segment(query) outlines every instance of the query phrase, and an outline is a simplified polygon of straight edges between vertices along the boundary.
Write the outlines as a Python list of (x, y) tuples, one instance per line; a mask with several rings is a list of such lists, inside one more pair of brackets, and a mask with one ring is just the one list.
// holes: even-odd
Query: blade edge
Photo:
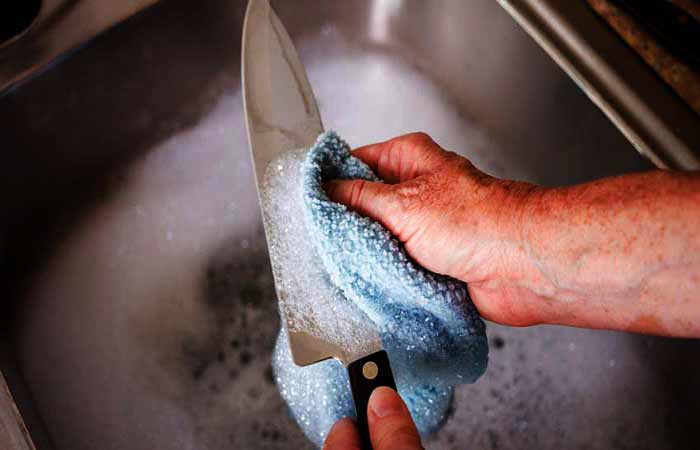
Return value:
[[(311, 86), (288, 33), (267, 0), (250, 0), (246, 14), (243, 31), (242, 65), (241, 63), (244, 109), (246, 120), (246, 127), (254, 166), (259, 199), (261, 192), (260, 188), (268, 164), (277, 156), (286, 149), (311, 147), (319, 134), (323, 132), (323, 126), (318, 108)], [(254, 70), (249, 64), (251, 54), (254, 48), (254, 39), (261, 37), (252, 35), (257, 26), (257, 33), (268, 33), (273, 32), (282, 49), (282, 55), (291, 69), (297, 89), (301, 94), (307, 119), (298, 130), (288, 130), (277, 127), (261, 124), (262, 120), (254, 113), (249, 86), (249, 82)], [(349, 351), (311, 334), (294, 331), (288, 333), (288, 342), (294, 363), (301, 367), (332, 358), (338, 359), (346, 366), (369, 353), (381, 349), (381, 343), (378, 338), (358, 352)], [(272, 264), (275, 281), (275, 288), (280, 304), (280, 312), (285, 325), (289, 324), (285, 312), (284, 300), (278, 288), (280, 278), (274, 269), (275, 264)], [(265, 145), (277, 145), (277, 152), (269, 152), (265, 158), (259, 158), (255, 150)], [(264, 225), (266, 237), (270, 245), (271, 234)], [(269, 128), (266, 133), (260, 133), (259, 128)]]

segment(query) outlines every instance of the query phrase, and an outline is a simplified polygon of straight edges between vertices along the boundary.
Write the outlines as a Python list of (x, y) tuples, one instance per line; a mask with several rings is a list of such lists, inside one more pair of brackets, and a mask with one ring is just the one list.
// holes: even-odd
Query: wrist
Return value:
[(586, 301), (590, 293), (585, 284), (581, 284), (580, 275), (581, 269), (579, 260), (581, 256), (590, 253), (596, 246), (585, 238), (591, 233), (575, 225), (580, 222), (577, 215), (582, 205), (572, 197), (572, 192), (566, 188), (547, 188), (541, 187), (532, 191), (524, 203), (523, 208), (520, 239), (523, 247), (522, 261), (524, 276), (521, 282), (532, 294), (530, 298), (535, 304), (530, 306), (537, 311), (538, 323), (580, 325), (587, 320), (592, 311), (591, 305)]
[(509, 254), (503, 267), (503, 271), (500, 275), (519, 285), (525, 285), (539, 279), (542, 274), (537, 260), (533, 252), (534, 242), (543, 232), (546, 221), (544, 217), (544, 209), (542, 205), (546, 204), (546, 197), (550, 195), (551, 188), (547, 188), (525, 183), (518, 183), (519, 186), (506, 188), (509, 193), (508, 198), (503, 202), (499, 213), (500, 217), (499, 222), (508, 225), (503, 227), (503, 241), (508, 243)]
[(535, 233), (539, 234), (543, 221), (532, 215), (540, 213), (539, 205), (549, 189), (526, 183), (507, 181), (500, 181), (490, 186), (483, 212), (490, 211), (488, 231), (481, 229), (485, 236), (484, 254), (477, 258), (470, 258), (463, 277), (459, 277), (468, 283), (470, 292), (480, 312), (485, 318), (503, 324), (521, 326), (532, 325), (546, 322), (548, 318), (546, 292), (550, 291), (551, 283), (543, 274), (532, 254), (530, 240)]
[(515, 207), (510, 210), (510, 214), (516, 214), (515, 228), (512, 239), (517, 243), (515, 255), (511, 264), (509, 277), (510, 282), (521, 295), (522, 309), (532, 323), (550, 323), (555, 321), (553, 314), (561, 312), (561, 309), (554, 311), (550, 300), (556, 298), (558, 289), (556, 282), (557, 277), (543, 261), (538, 249), (543, 240), (553, 239), (551, 227), (552, 223), (551, 207), (558, 195), (558, 189), (532, 185), (528, 185), (528, 189), (523, 191)]

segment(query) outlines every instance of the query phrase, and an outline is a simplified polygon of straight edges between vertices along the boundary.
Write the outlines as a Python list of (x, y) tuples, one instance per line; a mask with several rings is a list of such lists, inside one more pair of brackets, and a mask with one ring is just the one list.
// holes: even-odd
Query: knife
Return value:
[[(250, 0), (244, 23), (242, 43), (242, 86), (246, 124), (259, 195), (262, 191), (266, 171), (271, 162), (282, 155), (293, 150), (310, 148), (324, 128), (311, 86), (289, 35), (267, 0)], [(317, 265), (301, 277), (296, 274), (297, 268), (281, 263), (287, 259), (279, 256), (280, 248), (284, 251), (284, 244), (280, 241), (284, 228), (268, 219), (265, 202), (260, 201), (268, 247), (278, 249), (270, 254), (280, 311), (289, 339), (290, 350), (295, 364), (304, 366), (331, 358), (340, 360), (347, 368), (363, 448), (371, 450), (367, 419), (367, 408), (369, 397), (374, 389), (380, 386), (396, 388), (388, 357), (382, 346), (378, 330), (359, 310), (349, 314), (338, 314), (331, 300), (308, 302), (308, 283), (320, 285), (327, 282), (322, 269)], [(294, 236), (309, 254), (313, 253), (312, 244), (303, 236)]]

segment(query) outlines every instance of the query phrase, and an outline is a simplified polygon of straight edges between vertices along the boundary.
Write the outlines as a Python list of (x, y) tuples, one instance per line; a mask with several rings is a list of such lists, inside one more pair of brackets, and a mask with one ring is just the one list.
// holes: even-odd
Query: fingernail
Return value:
[(397, 393), (393, 389), (386, 387), (379, 387), (372, 392), (369, 401), (369, 407), (376, 416), (380, 418), (392, 415), (402, 414), (404, 411), (404, 407), (403, 402)]

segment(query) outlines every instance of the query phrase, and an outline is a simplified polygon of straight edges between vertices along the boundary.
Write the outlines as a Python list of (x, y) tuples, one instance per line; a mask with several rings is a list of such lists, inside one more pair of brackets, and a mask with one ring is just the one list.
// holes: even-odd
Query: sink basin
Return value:
[[(72, 57), (0, 99), (4, 158), (0, 180), (5, 216), (0, 233), (6, 306), (3, 369), (39, 449), (129, 449), (312, 448), (290, 418), (273, 382), (269, 359), (279, 323), (244, 128), (240, 87), (240, 38), (245, 2), (172, 0), (160, 3), (96, 39)], [(429, 131), (440, 144), (464, 155), (489, 173), (555, 186), (651, 168), (593, 104), (494, 1), (358, 0), (351, 2), (273, 1), (299, 49), (326, 124), (357, 145), (416, 130)], [(560, 327), (508, 328), (490, 324), (491, 357), (489, 371), (475, 384), (458, 388), (453, 410), (443, 430), (426, 442), (426, 448), (557, 449), (693, 448), (700, 415), (700, 350), (695, 342)]]

